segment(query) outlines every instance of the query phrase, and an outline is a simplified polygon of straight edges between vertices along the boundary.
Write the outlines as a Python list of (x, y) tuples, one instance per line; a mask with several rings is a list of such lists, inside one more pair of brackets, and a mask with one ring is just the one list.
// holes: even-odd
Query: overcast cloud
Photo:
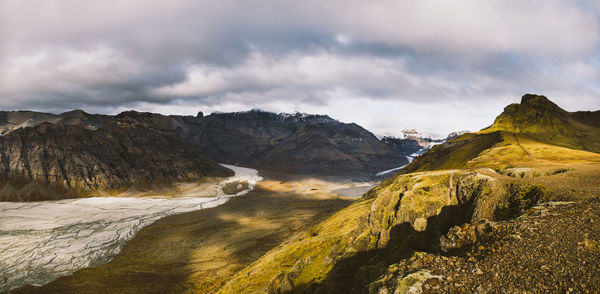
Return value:
[(553, 0), (373, 1), (336, 0), (326, 1), (193, 1), (181, 0), (157, 1), (1, 0), (0, 5), (0, 109), (30, 109), (53, 112), (81, 108), (89, 112), (112, 113), (132, 109), (170, 114), (194, 114), (198, 111), (236, 111), (257, 108), (279, 112), (297, 111), (323, 113), (346, 122), (356, 122), (378, 134), (396, 134), (405, 127), (441, 132), (463, 129), (476, 130), (489, 125), (506, 104), (519, 101), (521, 95), (528, 92), (544, 94), (568, 110), (600, 110), (600, 2), (596, 0), (582, 1)]

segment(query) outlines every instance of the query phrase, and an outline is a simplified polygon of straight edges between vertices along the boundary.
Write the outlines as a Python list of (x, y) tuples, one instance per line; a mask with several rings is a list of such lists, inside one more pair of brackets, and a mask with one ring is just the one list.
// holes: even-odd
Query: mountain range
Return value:
[[(55, 114), (26, 111), (0, 112), (0, 157), (2, 161), (0, 168), (0, 200), (36, 200), (104, 194), (114, 195), (133, 187), (147, 189), (158, 186), (167, 186), (178, 181), (192, 181), (209, 176), (226, 176), (232, 174), (215, 162), (245, 166), (267, 171), (295, 174), (337, 176), (367, 178), (380, 171), (408, 164), (406, 156), (411, 150), (397, 148), (387, 140), (380, 141), (370, 132), (355, 123), (343, 123), (324, 115), (273, 113), (258, 110), (230, 113), (216, 113), (206, 116), (181, 116), (127, 111), (114, 116), (89, 114), (80, 109), (60, 114)], [(403, 141), (417, 141), (422, 139), (412, 138)]]
[[(144, 289), (175, 289), (180, 292), (253, 293), (425, 293), (564, 292), (587, 292), (600, 282), (600, 271), (597, 265), (600, 243), (600, 154), (598, 148), (599, 112), (566, 112), (544, 96), (528, 94), (523, 96), (520, 103), (507, 106), (491, 126), (476, 132), (459, 134), (445, 142), (434, 142), (421, 138), (390, 139), (381, 143), (398, 152), (398, 146), (414, 144), (403, 139), (418, 140), (424, 144), (438, 143), (394, 175), (382, 181), (358, 199), (335, 209), (323, 204), (323, 194), (319, 194), (316, 207), (331, 209), (331, 213), (279, 241), (255, 242), (259, 226), (269, 236), (289, 228), (262, 224), (271, 210), (284, 211), (274, 222), (293, 221), (310, 210), (305, 193), (296, 204), (266, 209), (263, 202), (294, 197), (275, 197), (272, 188), (291, 184), (295, 196), (299, 186), (288, 181), (275, 183), (267, 180), (262, 191), (258, 188), (253, 196), (236, 198), (244, 204), (219, 206), (227, 213), (215, 211), (208, 217), (202, 213), (181, 215), (152, 225), (111, 263), (86, 269), (39, 287), (25, 287), (15, 293), (94, 292), (137, 292), (143, 283)], [(351, 124), (341, 124), (327, 117), (296, 114), (288, 115), (252, 111), (196, 117), (167, 117), (154, 114), (131, 112), (122, 113), (100, 127), (93, 121), (80, 128), (90, 131), (133, 125), (176, 136), (179, 144), (187, 144), (207, 155), (252, 164), (252, 157), (236, 153), (247, 150), (266, 159), (274, 155), (290, 158), (289, 152), (278, 153), (287, 143), (312, 148), (299, 143), (305, 135), (318, 141), (333, 137), (325, 146), (351, 152), (340, 147), (358, 137), (371, 140), (371, 135)], [(211, 274), (182, 270), (206, 263), (206, 247), (223, 249), (213, 255), (226, 255), (232, 250), (235, 261), (244, 258), (232, 271), (215, 270), (212, 262), (207, 265)], [(204, 241), (207, 225), (222, 217), (224, 222), (215, 231), (237, 224), (249, 230), (250, 242), (242, 242), (229, 231), (224, 239)], [(42, 133), (44, 128), (68, 128), (57, 122), (11, 131), (6, 137), (26, 131)], [(226, 245), (229, 238), (232, 243), (258, 243), (262, 249), (237, 251)], [(289, 214), (289, 209), (300, 209), (297, 213)]]

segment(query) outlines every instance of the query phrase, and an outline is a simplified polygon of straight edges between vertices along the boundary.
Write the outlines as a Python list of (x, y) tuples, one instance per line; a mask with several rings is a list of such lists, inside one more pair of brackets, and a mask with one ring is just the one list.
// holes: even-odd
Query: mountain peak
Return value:
[(526, 94), (522, 96), (521, 105), (531, 107), (540, 110), (555, 112), (565, 112), (565, 111), (546, 97), (542, 95), (530, 94)]
[(564, 124), (559, 122), (568, 118), (570, 114), (544, 96), (533, 94), (526, 94), (522, 96), (521, 104), (516, 103), (507, 106), (501, 114), (496, 119), (493, 125), (483, 130), (490, 132), (498, 130), (505, 131), (528, 132), (534, 132), (540, 128), (547, 128), (551, 129), (557, 125)]

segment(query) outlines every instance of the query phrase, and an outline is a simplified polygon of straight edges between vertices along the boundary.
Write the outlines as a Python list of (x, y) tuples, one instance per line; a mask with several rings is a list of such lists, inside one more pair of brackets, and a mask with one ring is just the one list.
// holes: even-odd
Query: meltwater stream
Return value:
[(26, 285), (41, 285), (80, 269), (109, 262), (140, 229), (165, 216), (204, 209), (217, 206), (226, 202), (230, 197), (244, 194), (253, 189), (255, 183), (262, 179), (254, 169), (223, 165), (235, 172), (234, 176), (219, 184), (223, 186), (227, 182), (248, 181), (248, 190), (242, 191), (235, 195), (227, 195), (220, 193), (212, 197), (191, 197), (166, 199), (142, 198), (98, 197), (52, 201), (28, 202), (0, 202), (0, 292)]

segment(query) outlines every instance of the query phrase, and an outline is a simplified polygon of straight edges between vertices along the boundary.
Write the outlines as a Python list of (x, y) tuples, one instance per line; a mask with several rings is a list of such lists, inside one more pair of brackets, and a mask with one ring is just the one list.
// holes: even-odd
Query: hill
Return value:
[(599, 112), (568, 112), (562, 109), (543, 96), (527, 94), (523, 96), (520, 104), (512, 104), (506, 107), (503, 113), (499, 115), (491, 126), (476, 133), (464, 134), (443, 144), (435, 146), (429, 151), (416, 159), (401, 172), (405, 173), (420, 171), (474, 167), (489, 167), (500, 168), (527, 165), (568, 164), (590, 162), (600, 162), (600, 125)]
[(600, 153), (600, 112), (567, 112), (543, 96), (528, 94), (523, 96), (520, 104), (511, 104), (504, 109), (504, 112), (497, 117), (492, 126), (481, 131), (483, 132), (504, 131), (533, 135), (539, 141), (558, 146), (574, 149), (593, 152)]

